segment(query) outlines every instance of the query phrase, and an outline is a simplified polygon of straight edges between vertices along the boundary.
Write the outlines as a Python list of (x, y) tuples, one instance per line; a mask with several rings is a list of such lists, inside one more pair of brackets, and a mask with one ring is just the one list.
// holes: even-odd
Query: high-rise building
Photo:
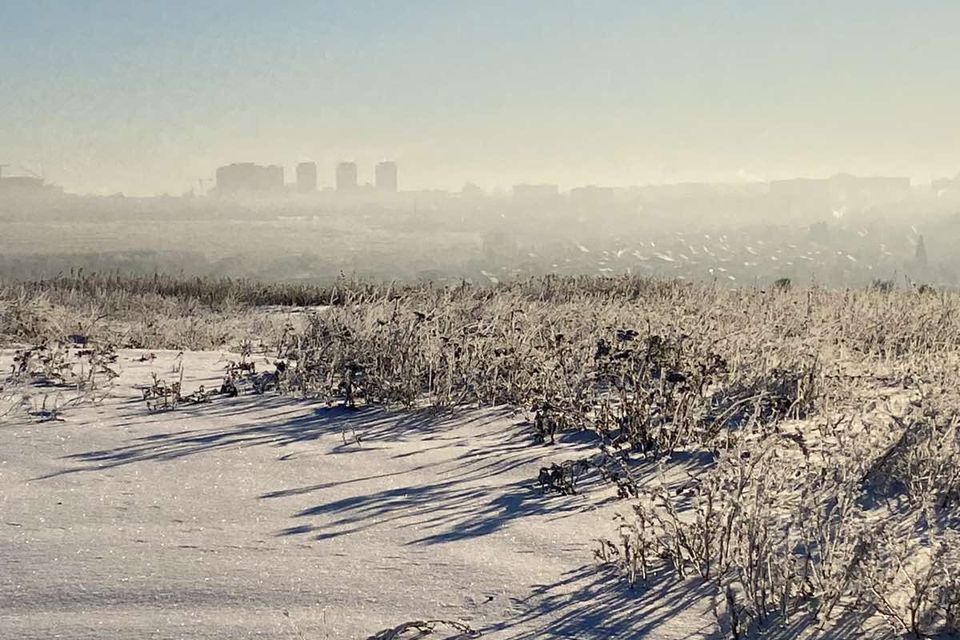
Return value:
[(42, 178), (33, 176), (0, 176), (0, 199), (8, 196), (14, 197), (56, 196), (62, 194), (62, 188), (45, 183)]
[(398, 188), (398, 172), (397, 163), (390, 161), (385, 161), (377, 164), (375, 171), (375, 185), (378, 190), (389, 192), (397, 192)]
[(317, 165), (313, 162), (302, 162), (297, 165), (296, 172), (296, 178), (297, 190), (302, 193), (316, 192), (318, 183), (317, 174)]
[(262, 189), (268, 191), (282, 191), (285, 187), (285, 176), (284, 167), (279, 165), (270, 165), (265, 167), (265, 171), (263, 175), (263, 182)]
[(352, 162), (341, 162), (336, 169), (336, 191), (343, 192), (355, 191), (358, 186), (358, 173), (356, 163)]
[(282, 166), (263, 166), (248, 162), (246, 163), (236, 163), (218, 168), (216, 172), (216, 188), (219, 193), (224, 194), (243, 192), (279, 191), (284, 190), (284, 171)]

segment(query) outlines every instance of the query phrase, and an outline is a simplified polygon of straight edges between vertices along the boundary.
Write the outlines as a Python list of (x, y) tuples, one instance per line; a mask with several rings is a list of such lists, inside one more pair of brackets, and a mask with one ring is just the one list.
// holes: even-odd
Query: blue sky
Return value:
[(953, 0), (721, 1), (380, 1), (95, 1), (0, 0), (0, 162), (43, 168), (47, 176), (73, 190), (138, 193), (182, 192), (225, 162), (245, 160), (286, 164), (315, 159), (327, 184), (337, 159), (356, 159), (366, 180), (378, 159), (397, 158), (405, 187), (457, 187), (470, 180), (491, 188), (519, 181), (619, 184), (688, 180), (729, 180), (852, 172), (909, 174), (921, 179), (960, 172), (960, 3)]

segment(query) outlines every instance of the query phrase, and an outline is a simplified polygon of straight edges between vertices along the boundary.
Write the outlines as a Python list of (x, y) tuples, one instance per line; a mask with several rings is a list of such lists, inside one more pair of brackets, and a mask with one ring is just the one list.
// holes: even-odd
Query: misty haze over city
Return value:
[(628, 2), (574, 3), (409, 3), (403, 6), (364, 2), (210, 3), (4, 3), (0, 7), (4, 72), (0, 80), (0, 268), (12, 277), (37, 277), (72, 269), (182, 272), (276, 279), (329, 280), (341, 272), (379, 279), (495, 281), (537, 274), (647, 274), (758, 285), (782, 277), (848, 286), (888, 278), (956, 285), (960, 266), (953, 253), (960, 229), (960, 133), (955, 120), (960, 98), (955, 68), (958, 9), (947, 2), (923, 2), (909, 11), (862, 2), (785, 4)]

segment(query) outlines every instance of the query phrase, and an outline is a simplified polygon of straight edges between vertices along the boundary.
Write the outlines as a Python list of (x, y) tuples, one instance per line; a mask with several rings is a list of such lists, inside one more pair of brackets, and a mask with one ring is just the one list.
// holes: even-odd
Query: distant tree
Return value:
[(780, 278), (773, 282), (773, 286), (775, 290), (785, 291), (790, 289), (792, 285), (791, 279), (784, 277), (785, 278)]
[(890, 293), (894, 291), (896, 286), (894, 280), (873, 279), (870, 288), (874, 291), (882, 293)]

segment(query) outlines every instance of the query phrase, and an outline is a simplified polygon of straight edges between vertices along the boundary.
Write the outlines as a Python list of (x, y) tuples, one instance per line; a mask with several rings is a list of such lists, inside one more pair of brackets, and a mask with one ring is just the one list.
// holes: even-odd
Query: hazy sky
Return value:
[(689, 180), (730, 180), (850, 172), (907, 174), (923, 179), (960, 170), (960, 0), (757, 0), (423, 1), (79, 0), (0, 0), (0, 163), (25, 164), (72, 190), (182, 193), (221, 164), (246, 160), (286, 165), (289, 180), (296, 161), (312, 158), (320, 164), (321, 184), (331, 184), (336, 160), (357, 159), (362, 181), (372, 179), (372, 163), (387, 157), (399, 160), (402, 188), (458, 188), (468, 180), (489, 188), (524, 181), (618, 184)]

